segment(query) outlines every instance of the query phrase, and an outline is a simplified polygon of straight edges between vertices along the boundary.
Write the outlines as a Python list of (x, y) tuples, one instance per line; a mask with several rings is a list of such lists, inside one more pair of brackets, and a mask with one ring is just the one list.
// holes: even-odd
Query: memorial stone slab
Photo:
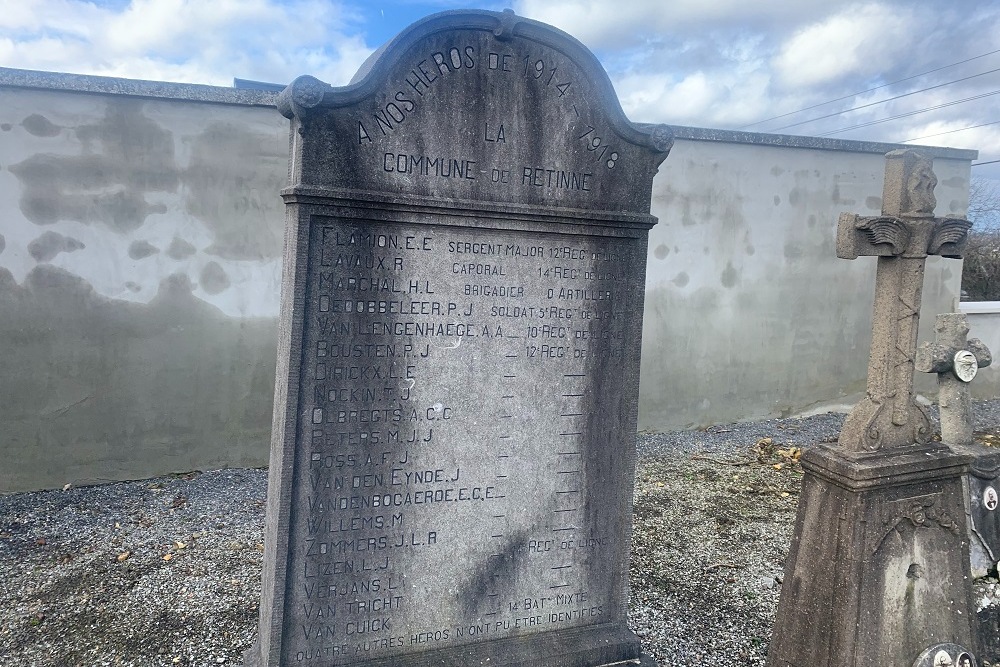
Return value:
[(338, 89), (304, 76), (283, 91), (278, 107), (291, 121), (291, 186), (282, 193), (287, 204), (286, 243), (259, 641), (246, 657), (249, 665), (500, 665), (586, 667), (641, 660), (639, 641), (626, 625), (639, 357), (652, 177), (673, 143), (666, 126), (636, 126), (626, 120), (603, 68), (579, 42), (550, 27), (506, 13), (473, 11), (440, 13), (411, 26), (371, 57), (350, 85)]

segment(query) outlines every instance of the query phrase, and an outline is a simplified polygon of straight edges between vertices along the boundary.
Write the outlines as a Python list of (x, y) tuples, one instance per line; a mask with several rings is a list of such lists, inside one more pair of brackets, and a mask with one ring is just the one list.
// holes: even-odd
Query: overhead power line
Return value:
[(1000, 159), (997, 160), (987, 161), (986, 162), (972, 163), (971, 166), (979, 166), (997, 163), (1000, 162)]
[(853, 107), (849, 109), (825, 115), (776, 128), (770, 131), (776, 131), (791, 128), (810, 123), (815, 121), (842, 115), (848, 113), (899, 99), (932, 90), (1000, 71), (1000, 67), (987, 71), (953, 80), (945, 83), (939, 84), (870, 103)]
[(984, 123), (965, 127), (947, 131), (939, 132), (934, 134), (926, 135), (919, 137), (902, 140), (900, 143), (905, 143), (944, 135), (988, 126), (1000, 123), (1000, 120)]
[(962, 103), (979, 99), (998, 94), (1000, 94), (1000, 90), (996, 90), (991, 92), (981, 94), (967, 98), (944, 103), (904, 113), (881, 119), (858, 124), (823, 133), (817, 136), (828, 136), (851, 130), (878, 124), (935, 110), (956, 105)]
[(760, 124), (824, 106), (836, 102), (848, 99), (884, 88), (893, 85), (914, 79), (932, 73), (994, 54), (1000, 53), (1000, 50), (995, 50), (990, 52), (978, 55), (970, 58), (933, 69), (908, 77), (877, 86), (866, 90), (851, 94), (797, 110), (761, 120), (738, 128), (742, 130)]

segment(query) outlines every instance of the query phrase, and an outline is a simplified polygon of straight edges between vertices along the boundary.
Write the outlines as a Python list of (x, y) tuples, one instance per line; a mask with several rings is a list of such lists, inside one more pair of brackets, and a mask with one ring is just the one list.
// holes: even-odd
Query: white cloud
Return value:
[(803, 28), (786, 41), (774, 61), (775, 71), (781, 83), (790, 87), (816, 85), (835, 81), (849, 75), (868, 75), (879, 72), (885, 63), (894, 61), (903, 53), (913, 48), (912, 41), (915, 18), (906, 7), (877, 4), (853, 6)]
[[(872, 93), (854, 93), (1000, 48), (1000, 3), (942, 3), (938, 0), (514, 0), (518, 14), (548, 22), (568, 32), (597, 53), (615, 85), (626, 113), (634, 120), (714, 127), (739, 127), (817, 104), (820, 108), (748, 127), (754, 130), (819, 134), (1000, 87), (1000, 73), (851, 113), (849, 108), (1000, 66), (1000, 54)], [(0, 15), (0, 66), (230, 86), (233, 77), (284, 83), (301, 74), (310, 74), (336, 85), (346, 84), (372, 50), (365, 38), (365, 28), (382, 37), (422, 14), (453, 7), (462, 0), (386, 0), (362, 10), (363, 0), (9, 0)], [(835, 135), (839, 137), (891, 141), (932, 133), (922, 128), (956, 129), (1000, 117), (1000, 96)], [(966, 146), (973, 136), (992, 152), (1000, 151), (994, 131), (944, 134), (940, 143)], [(828, 114), (834, 117), (784, 129), (788, 125)], [(488, 0), (479, 6), (496, 5), (503, 0)]]
[(4, 3), (3, 9), (0, 13), (0, 31), (14, 30), (31, 32), (50, 31), (70, 35), (86, 35), (89, 27), (107, 16), (107, 10), (100, 8), (92, 3), (75, 0), (21, 0)]
[(814, 14), (817, 8), (828, 8), (845, 4), (842, 0), (631, 0), (617, 2), (605, 0), (518, 0), (514, 5), (519, 14), (557, 26), (593, 48), (629, 45), (639, 36), (660, 33), (686, 33), (692, 25), (706, 31), (729, 27), (751, 30), (763, 25), (787, 23)]
[(145, 79), (229, 85), (235, 77), (286, 83), (299, 74), (310, 73), (335, 84), (345, 84), (371, 51), (356, 30), (357, 16), (341, 4), (319, 0), (213, 0), (134, 0), (119, 11), (78, 0), (31, 0), (30, 10), (0, 15), (0, 63), (5, 66)]
[[(0, 62), (5, 66), (44, 70), (67, 71), (67, 64), (85, 62), (90, 45), (80, 40), (54, 37), (39, 37), (28, 39), (16, 39), (9, 37), (0, 37)], [(86, 73), (78, 69), (76, 73)]]
[(634, 73), (615, 79), (615, 87), (627, 116), (636, 122), (655, 122), (708, 127), (731, 127), (749, 122), (769, 112), (766, 75), (759, 72), (742, 75), (735, 73), (725, 76), (697, 71), (675, 81), (665, 74), (647, 73)]

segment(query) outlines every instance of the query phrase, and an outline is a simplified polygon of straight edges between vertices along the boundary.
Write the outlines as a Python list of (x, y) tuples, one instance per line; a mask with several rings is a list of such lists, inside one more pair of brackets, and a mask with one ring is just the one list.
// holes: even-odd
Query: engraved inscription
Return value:
[(358, 121), (358, 144), (372, 143), (372, 136), (369, 132), (369, 127), (384, 136), (396, 131), (412, 113), (418, 109), (419, 99), (432, 91), (435, 84), (444, 78), (466, 70), (476, 69), (477, 64), (475, 47), (468, 45), (451, 47), (443, 51), (431, 53), (429, 57), (418, 61), (404, 78), (405, 85), (391, 94), (382, 109), (375, 112), (371, 118)]
[[(383, 147), (378, 154), (382, 174), (391, 179), (448, 179), (454, 181), (484, 181), (497, 187), (557, 193), (563, 191), (590, 193), (597, 190), (597, 179), (620, 166), (625, 153), (621, 141), (602, 118), (591, 118), (589, 88), (576, 82), (576, 67), (549, 49), (517, 53), (496, 51), (472, 43), (450, 45), (432, 53), (416, 53), (394, 83), (390, 83), (373, 109), (355, 111), (359, 146)], [(468, 146), (468, 155), (453, 154), (447, 149), (440, 153), (411, 145), (400, 131), (413, 115), (441, 113), (431, 100), (448, 95), (450, 81), (457, 88), (467, 75), (480, 78), (482, 85), (519, 90), (558, 110), (566, 121), (550, 128), (568, 144), (567, 164), (529, 163), (515, 151), (519, 134), (526, 132), (522, 120), (490, 112), (469, 111), (470, 122), (478, 114), (472, 134), (479, 132), (479, 147)]]
[[(632, 242), (459, 228), (316, 219), (312, 223), (299, 429), (307, 436), (298, 451), (290, 533), (290, 567), (304, 595), (302, 605), (288, 609), (286, 656), (294, 663), (339, 665), (421, 649), (604, 622), (615, 599), (600, 573), (617, 550), (615, 513), (592, 496), (604, 477), (590, 478), (588, 465), (616, 466), (604, 443), (613, 435), (589, 422), (591, 413), (612, 408), (596, 399), (594, 383), (619, 391), (626, 319), (639, 306), (625, 278), (628, 263), (637, 260)], [(458, 609), (451, 603), (457, 595), (475, 609)]]

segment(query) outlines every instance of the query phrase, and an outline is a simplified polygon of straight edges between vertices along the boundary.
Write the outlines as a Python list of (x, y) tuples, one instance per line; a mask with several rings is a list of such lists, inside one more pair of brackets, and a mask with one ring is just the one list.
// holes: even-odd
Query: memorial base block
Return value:
[[(641, 654), (638, 638), (629, 629), (614, 626), (591, 627), (518, 638), (510, 638), (446, 649), (432, 650), (395, 657), (358, 661), (350, 664), (368, 667), (469, 667), (475, 666), (504, 667), (624, 667), (629, 666), (658, 667), (658, 663), (651, 657)], [(243, 655), (244, 667), (262, 667), (259, 644), (255, 645)], [(321, 659), (310, 664), (324, 665), (328, 662)]]
[(909, 667), (925, 649), (936, 644), (953, 643), (975, 649), (975, 615), (966, 612), (973, 607), (969, 562), (968, 522), (963, 495), (963, 478), (971, 458), (938, 443), (852, 456), (832, 447), (816, 446), (803, 456), (804, 477), (793, 541), (785, 569), (785, 576), (769, 656), (768, 667), (856, 667), (879, 665)]

